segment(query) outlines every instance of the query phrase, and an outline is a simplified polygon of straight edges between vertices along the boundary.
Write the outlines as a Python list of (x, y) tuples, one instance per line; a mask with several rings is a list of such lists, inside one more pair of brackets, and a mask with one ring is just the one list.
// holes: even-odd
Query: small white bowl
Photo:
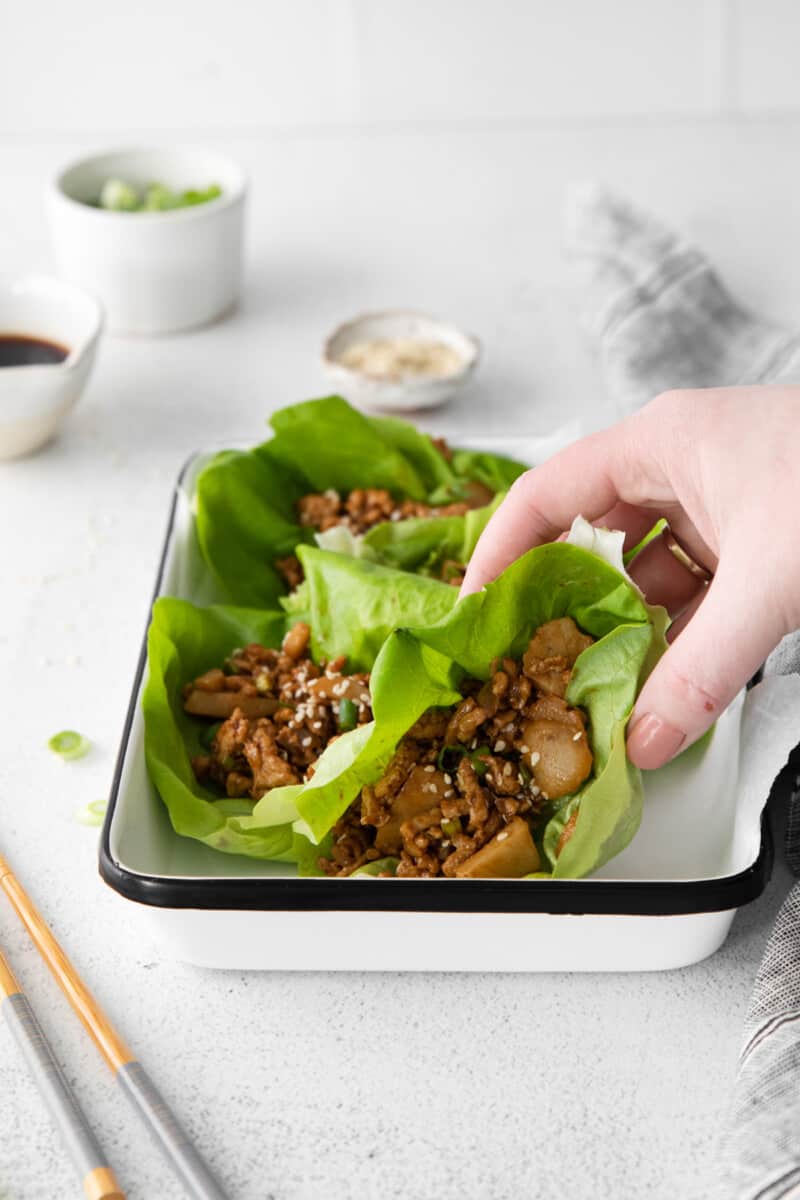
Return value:
[[(463, 387), (475, 369), (480, 357), (480, 344), (477, 339), (465, 333), (452, 324), (413, 311), (387, 311), (362, 315), (341, 325), (328, 337), (323, 348), (323, 362), (326, 373), (336, 390), (352, 403), (362, 408), (391, 411), (410, 411), (434, 408), (442, 404)], [(351, 346), (376, 339), (387, 339), (406, 338), (442, 342), (456, 352), (462, 364), (456, 372), (441, 376), (403, 375), (396, 377), (379, 376), (344, 364), (340, 358)]]
[[(78, 160), (59, 172), (48, 186), (46, 200), (57, 261), (64, 276), (100, 296), (106, 308), (109, 327), (114, 332), (136, 334), (163, 334), (209, 323), (233, 307), (240, 289), (246, 177), (240, 166), (215, 153), (202, 150), (154, 148), (113, 151)], [(141, 189), (156, 181), (176, 191), (218, 184), (223, 192), (218, 198), (194, 206), (161, 212), (121, 212), (104, 210), (94, 206), (105, 181), (117, 177)]]
[(80, 289), (55, 279), (33, 275), (13, 278), (0, 276), (0, 334), (26, 335), (63, 345), (70, 352), (61, 363), (0, 367), (0, 460), (30, 454), (53, 437), (78, 399), (89, 376), (103, 322), (102, 309), (95, 299)]

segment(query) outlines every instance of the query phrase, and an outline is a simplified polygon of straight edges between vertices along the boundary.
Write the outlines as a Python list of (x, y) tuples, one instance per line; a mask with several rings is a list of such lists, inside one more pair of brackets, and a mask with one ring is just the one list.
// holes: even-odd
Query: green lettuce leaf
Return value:
[[(217, 850), (260, 858), (294, 862), (301, 853), (301, 840), (288, 820), (265, 828), (244, 831), (239, 824), (248, 817), (231, 813), (230, 802), (196, 782), (190, 758), (206, 752), (198, 739), (206, 725), (184, 713), (182, 703), (182, 685), (212, 667), (219, 666), (233, 648), (254, 641), (277, 647), (285, 633), (286, 619), (282, 613), (268, 613), (216, 606), (203, 609), (178, 599), (162, 598), (155, 603), (148, 638), (148, 675), (142, 699), (145, 727), (145, 756), (150, 777), (165, 804), (176, 833), (196, 839)], [(243, 806), (239, 800), (237, 812), (242, 814)]]
[(468, 511), (464, 516), (444, 516), (428, 518), (412, 518), (397, 522), (386, 522), (371, 529), (363, 537), (363, 545), (378, 561), (405, 571), (438, 574), (442, 564), (449, 560), (463, 564), (467, 562), (491, 516), (505, 497), (502, 492), (488, 505)]
[[(641, 817), (642, 790), (639, 773), (625, 758), (624, 731), (633, 703), (657, 650), (664, 651), (664, 637), (636, 586), (602, 558), (580, 547), (559, 543), (531, 550), (480, 593), (462, 600), (440, 622), (394, 633), (383, 646), (371, 675), (375, 722), (359, 730), (363, 745), (334, 743), (335, 757), (322, 756), (327, 769), (292, 798), (299, 816), (295, 831), (314, 840), (324, 836), (366, 783), (373, 783), (382, 775), (399, 741), (426, 708), (457, 703), (457, 686), (465, 674), (487, 679), (493, 659), (506, 655), (519, 658), (535, 628), (552, 618), (568, 615), (598, 640), (578, 658), (567, 699), (588, 711), (594, 773), (576, 795), (561, 801), (545, 828), (542, 847), (556, 878), (587, 875), (620, 851), (634, 835)], [(566, 822), (577, 808), (575, 830), (558, 858), (555, 852)], [(256, 806), (264, 813), (281, 800), (272, 792)]]
[(297, 550), (306, 575), (304, 582), (293, 595), (284, 599), (283, 605), (293, 620), (305, 620), (312, 629), (312, 653), (318, 658), (346, 654), (350, 670), (370, 670), (384, 641), (397, 627), (439, 620), (452, 610), (458, 599), (457, 589), (435, 580), (303, 545)]
[[(163, 598), (156, 602), (148, 635), (148, 676), (143, 695), (146, 758), (151, 778), (166, 805), (175, 831), (227, 852), (297, 863), (300, 873), (317, 873), (316, 859), (325, 850), (291, 829), (303, 810), (295, 801), (304, 790), (300, 784), (272, 791), (268, 805), (255, 805), (250, 800), (223, 798), (196, 782), (190, 758), (207, 752), (199, 740), (208, 723), (186, 715), (182, 705), (183, 684), (222, 662), (235, 647), (254, 641), (277, 648), (288, 628), (298, 620), (306, 620), (313, 628), (312, 652), (317, 659), (346, 655), (350, 670), (370, 670), (381, 646), (395, 626), (439, 618), (451, 610), (457, 600), (457, 590), (435, 581), (368, 564), (309, 547), (301, 548), (307, 579), (287, 605), (289, 612), (267, 612), (219, 605), (200, 608), (179, 599)], [(365, 725), (338, 739), (320, 762), (314, 781), (317, 792), (329, 775), (337, 782), (373, 728)], [(315, 826), (315, 842), (325, 837), (328, 827)], [(423, 696), (441, 694), (439, 678)], [(439, 658), (426, 650), (427, 659)]]
[[(554, 617), (569, 615), (598, 640), (578, 658), (567, 698), (587, 711), (595, 770), (580, 792), (559, 802), (544, 830), (540, 849), (555, 878), (587, 875), (620, 851), (632, 839), (641, 818), (641, 779), (625, 757), (625, 726), (641, 682), (664, 646), (663, 621), (626, 577), (598, 555), (577, 546), (560, 543), (532, 550), (483, 591), (456, 604), (455, 591), (440, 583), (307, 547), (301, 550), (308, 575), (303, 612), (313, 625), (315, 654), (348, 655), (353, 666), (368, 668), (379, 645), (371, 680), (374, 720), (341, 736), (326, 749), (309, 783), (270, 791), (252, 807), (220, 799), (195, 781), (189, 758), (200, 751), (200, 723), (183, 714), (182, 684), (212, 666), (219, 665), (234, 646), (254, 640), (276, 646), (297, 615), (214, 606), (202, 610), (178, 599), (157, 601), (149, 635), (149, 670), (144, 699), (147, 765), (177, 831), (223, 851), (296, 863), (301, 873), (318, 874), (317, 857), (326, 852), (332, 827), (365, 785), (379, 780), (401, 738), (428, 707), (451, 706), (460, 700), (459, 685), (465, 674), (487, 679), (495, 657), (521, 654), (535, 628)], [(556, 849), (566, 824), (577, 810), (575, 829), (559, 856)], [(383, 640), (392, 623), (402, 627)]]
[[(272, 415), (273, 438), (250, 451), (223, 451), (200, 473), (196, 486), (196, 526), (200, 551), (225, 599), (248, 607), (273, 607), (287, 589), (273, 562), (294, 552), (296, 545), (315, 543), (314, 531), (298, 525), (294, 503), (305, 493), (332, 488), (344, 492), (357, 487), (383, 487), (395, 495), (441, 505), (461, 497), (469, 480), (478, 479), (495, 491), (503, 490), (524, 468), (498, 456), (457, 451), (449, 464), (429, 438), (404, 422), (390, 418), (368, 418), (336, 396), (294, 405)], [(463, 517), (416, 519), (408, 534), (399, 533), (408, 522), (390, 522), (372, 529), (364, 540), (363, 553), (398, 569), (434, 574), (444, 558), (470, 553), (492, 510), (490, 505)], [(353, 540), (344, 548), (353, 551)]]
[(372, 672), (371, 685), (374, 720), (333, 742), (319, 759), (312, 780), (299, 790), (275, 789), (264, 796), (255, 807), (251, 821), (265, 825), (284, 818), (287, 804), (293, 804), (297, 810), (296, 833), (320, 842), (364, 787), (380, 778), (402, 736), (429, 707), (452, 705), (461, 699), (457, 686), (462, 674), (457, 665), (400, 629), (384, 643)]

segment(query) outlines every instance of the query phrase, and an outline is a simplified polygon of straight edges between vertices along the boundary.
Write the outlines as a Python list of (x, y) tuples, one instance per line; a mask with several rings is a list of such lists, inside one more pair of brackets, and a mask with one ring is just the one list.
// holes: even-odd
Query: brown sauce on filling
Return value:
[(12, 333), (0, 333), (0, 368), (30, 365), (47, 365), (58, 364), (64, 361), (70, 352), (68, 347), (56, 342), (22, 334)]

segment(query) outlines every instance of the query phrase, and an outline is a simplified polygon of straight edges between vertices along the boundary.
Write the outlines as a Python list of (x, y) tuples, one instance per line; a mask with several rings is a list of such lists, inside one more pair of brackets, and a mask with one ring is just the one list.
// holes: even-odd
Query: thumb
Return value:
[(730, 566), (721, 561), (717, 574), (693, 617), (663, 656), (644, 685), (629, 722), (627, 745), (629, 759), (640, 768), (651, 769), (661, 766), (705, 733), (758, 669), (783, 635), (780, 617), (765, 587), (751, 590), (744, 586), (744, 578), (752, 578), (753, 568)]

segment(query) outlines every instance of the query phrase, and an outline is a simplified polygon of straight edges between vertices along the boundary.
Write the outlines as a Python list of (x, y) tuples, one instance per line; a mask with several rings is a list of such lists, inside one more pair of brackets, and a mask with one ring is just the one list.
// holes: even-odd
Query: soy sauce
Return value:
[(58, 364), (64, 361), (70, 352), (68, 348), (56, 342), (22, 334), (10, 333), (0, 333), (0, 367), (14, 367), (28, 365), (47, 365)]

